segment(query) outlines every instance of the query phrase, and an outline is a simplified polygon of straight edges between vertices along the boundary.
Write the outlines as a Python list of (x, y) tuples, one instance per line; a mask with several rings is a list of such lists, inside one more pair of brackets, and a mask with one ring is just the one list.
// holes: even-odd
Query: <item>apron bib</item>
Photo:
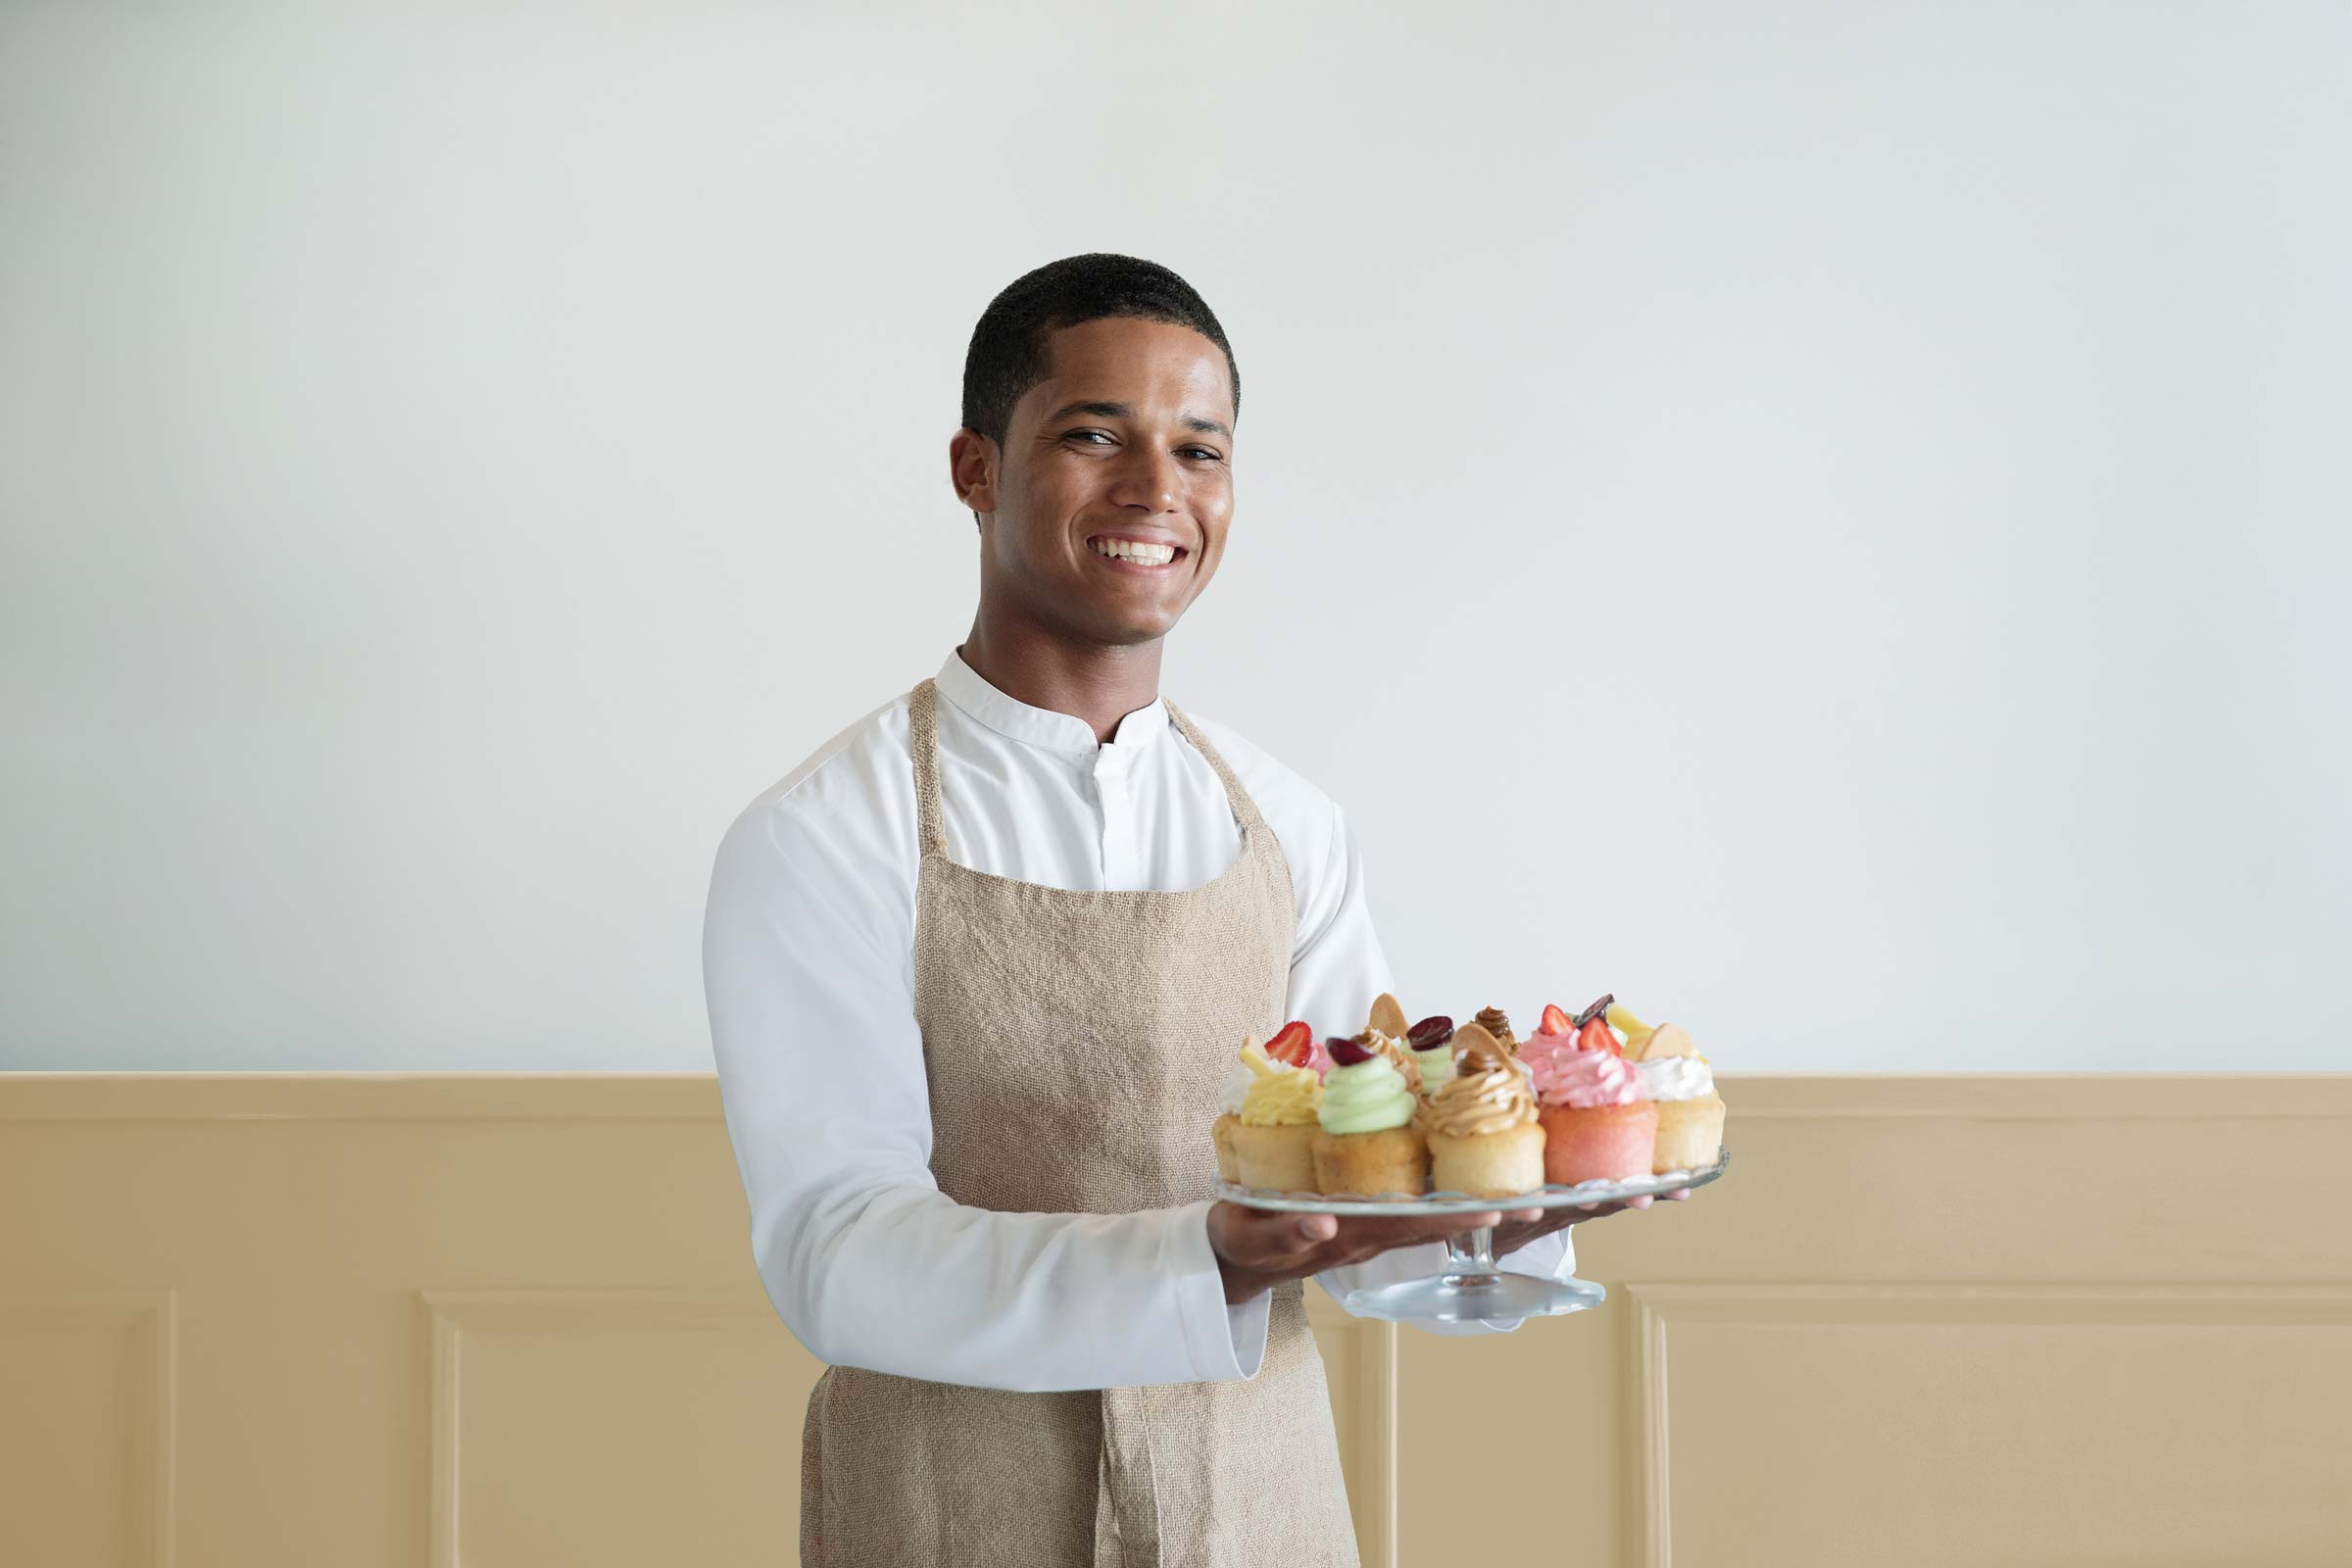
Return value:
[[(914, 948), (915, 1011), (923, 1038), (934, 1133), (932, 1169), (941, 1191), (959, 1203), (1000, 1211), (1120, 1213), (1189, 1203), (1211, 1195), (1216, 1171), (1208, 1133), (1221, 1084), (1245, 1034), (1266, 1039), (1283, 1024), (1295, 922), (1292, 883), (1281, 848), (1224, 760), (1170, 704), (1172, 725), (1218, 773), (1244, 839), (1240, 857), (1210, 884), (1190, 891), (1066, 891), (986, 875), (947, 859), (937, 757), (935, 685), (925, 680), (909, 701), (921, 848)], [(1358, 1568), (1321, 1358), (1307, 1326), (1301, 1281), (1273, 1289), (1264, 1362), (1253, 1380), (1022, 1395), (840, 1367), (827, 1370), (812, 1393), (804, 1433), (801, 1527), (803, 1568), (900, 1568), (982, 1563), (1056, 1568)]]

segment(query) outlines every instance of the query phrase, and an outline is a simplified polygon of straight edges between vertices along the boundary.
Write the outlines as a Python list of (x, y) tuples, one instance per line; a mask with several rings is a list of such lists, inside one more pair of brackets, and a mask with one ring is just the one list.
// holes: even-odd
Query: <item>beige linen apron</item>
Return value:
[[(1268, 1036), (1282, 1025), (1296, 910), (1283, 851), (1227, 764), (1171, 704), (1173, 726), (1217, 771), (1244, 838), (1237, 861), (1209, 884), (1190, 891), (1066, 891), (986, 875), (947, 859), (937, 754), (935, 686), (924, 681), (909, 705), (921, 841), (914, 952), (915, 1008), (924, 1043), (934, 1132), (933, 1170), (942, 1192), (960, 1203), (1001, 1211), (1120, 1213), (1191, 1202), (1211, 1194), (1215, 1171), (1209, 1133), (1219, 1089), (1244, 1035)], [(910, 1568), (980, 1563), (1033, 1568), (1357, 1568), (1322, 1362), (1307, 1326), (1299, 1281), (1274, 1291), (1263, 1364), (1254, 1379), (1033, 1395), (947, 1385), (841, 1366), (825, 1372), (812, 1395), (804, 1433), (801, 1554), (805, 1568)], [(1081, 1295), (1064, 1303), (1074, 1316), (1093, 1309)]]

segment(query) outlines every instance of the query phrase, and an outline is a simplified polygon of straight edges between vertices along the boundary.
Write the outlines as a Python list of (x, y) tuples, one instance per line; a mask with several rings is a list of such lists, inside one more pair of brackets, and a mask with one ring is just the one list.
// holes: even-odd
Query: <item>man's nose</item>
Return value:
[(1115, 505), (1137, 507), (1153, 513), (1175, 511), (1182, 477), (1173, 456), (1163, 451), (1140, 445), (1123, 454), (1109, 498)]

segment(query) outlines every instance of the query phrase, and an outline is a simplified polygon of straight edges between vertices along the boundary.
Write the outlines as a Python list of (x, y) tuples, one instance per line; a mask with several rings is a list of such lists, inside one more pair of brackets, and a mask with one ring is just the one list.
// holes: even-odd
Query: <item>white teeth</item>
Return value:
[(1159, 565), (1171, 563), (1176, 552), (1172, 546), (1116, 539), (1095, 539), (1089, 541), (1091, 548), (1097, 553), (1113, 559), (1124, 560), (1147, 565)]

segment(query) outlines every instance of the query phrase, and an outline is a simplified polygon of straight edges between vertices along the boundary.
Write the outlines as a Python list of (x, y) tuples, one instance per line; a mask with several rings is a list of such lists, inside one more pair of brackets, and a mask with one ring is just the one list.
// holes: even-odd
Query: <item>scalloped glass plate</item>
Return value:
[[(1492, 1254), (1493, 1229), (1482, 1227), (1448, 1240), (1446, 1264), (1439, 1274), (1351, 1291), (1341, 1301), (1352, 1315), (1395, 1321), (1477, 1321), (1504, 1325), (1529, 1317), (1568, 1314), (1597, 1306), (1605, 1299), (1605, 1288), (1590, 1280), (1537, 1277), (1499, 1268)], [(1329, 1197), (1311, 1194), (1287, 1194), (1217, 1183), (1218, 1197), (1260, 1209), (1342, 1215), (1432, 1216), (1593, 1204), (1693, 1189), (1721, 1178), (1728, 1165), (1728, 1150), (1719, 1149), (1717, 1162), (1697, 1171), (1677, 1171), (1627, 1181), (1599, 1181), (1571, 1186), (1550, 1185), (1507, 1199), (1480, 1199), (1446, 1192), (1416, 1197)]]
[(1695, 1171), (1678, 1171), (1622, 1181), (1596, 1181), (1571, 1186), (1549, 1185), (1508, 1199), (1486, 1199), (1442, 1192), (1411, 1198), (1396, 1195), (1357, 1197), (1277, 1192), (1217, 1182), (1216, 1197), (1265, 1210), (1345, 1215), (1427, 1216), (1532, 1208), (1550, 1208), (1615, 1201), (1641, 1196), (1653, 1196), (1705, 1185), (1723, 1176), (1728, 1163), (1728, 1149), (1720, 1149), (1716, 1163)]

